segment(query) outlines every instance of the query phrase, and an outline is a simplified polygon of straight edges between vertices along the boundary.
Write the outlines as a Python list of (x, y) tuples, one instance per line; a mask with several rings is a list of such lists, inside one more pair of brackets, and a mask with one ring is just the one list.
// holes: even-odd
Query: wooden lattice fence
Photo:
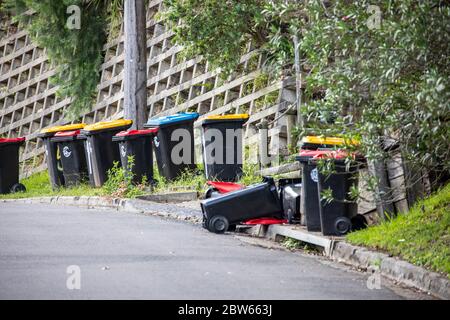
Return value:
[[(258, 138), (256, 125), (262, 120), (272, 121), (269, 132), (272, 153), (285, 152), (287, 145), (286, 125), (288, 116), (279, 117), (289, 103), (295, 100), (295, 83), (291, 78), (279, 79), (272, 79), (261, 73), (262, 57), (249, 46), (246, 54), (241, 57), (241, 63), (233, 74), (225, 81), (220, 78), (218, 70), (213, 70), (200, 58), (188, 60), (180, 58), (181, 47), (170, 43), (174, 33), (154, 16), (161, 8), (163, 0), (154, 0), (149, 3), (147, 13), (148, 97), (147, 102), (149, 117), (172, 114), (181, 111), (196, 111), (202, 114), (240, 113), (248, 112), (251, 116), (245, 127), (245, 143), (249, 145), (256, 144)], [(48, 60), (45, 50), (36, 46), (25, 31), (17, 29), (15, 25), (9, 24), (8, 31), (0, 35), (0, 136), (10, 137), (27, 136), (27, 141), (21, 156), (21, 171), (23, 176), (45, 169), (43, 144), (36, 138), (40, 130), (49, 126), (68, 123), (64, 119), (64, 110), (70, 106), (70, 98), (61, 99), (56, 96), (57, 88), (50, 83), (49, 79), (55, 72)], [(119, 118), (123, 115), (123, 100), (124, 36), (122, 31), (119, 36), (105, 45), (105, 60), (101, 67), (101, 79), (96, 100), (90, 112), (84, 114), (80, 120), (87, 123)]]

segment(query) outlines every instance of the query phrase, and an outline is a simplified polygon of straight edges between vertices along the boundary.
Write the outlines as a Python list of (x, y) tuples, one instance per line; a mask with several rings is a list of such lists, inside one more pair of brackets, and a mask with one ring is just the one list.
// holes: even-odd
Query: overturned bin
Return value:
[(251, 219), (266, 217), (282, 218), (283, 212), (280, 201), (277, 188), (273, 179), (265, 177), (262, 183), (256, 184), (243, 189), (224, 194), (223, 196), (208, 199), (201, 202), (201, 207), (203, 215), (203, 226), (211, 232), (219, 233), (223, 233), (228, 230), (230, 226)]

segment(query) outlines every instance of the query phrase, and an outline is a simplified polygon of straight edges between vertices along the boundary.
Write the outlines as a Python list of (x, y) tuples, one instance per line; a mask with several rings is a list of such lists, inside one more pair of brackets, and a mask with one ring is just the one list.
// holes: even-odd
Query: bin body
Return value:
[(318, 170), (315, 162), (309, 162), (313, 157), (321, 152), (317, 150), (313, 151), (302, 150), (296, 160), (300, 162), (302, 177), (302, 184), (300, 200), (300, 213), (303, 218), (308, 231), (320, 231), (321, 229), (319, 206), (319, 200), (317, 188), (318, 178)]
[(57, 145), (61, 159), (65, 186), (75, 186), (87, 180), (88, 176), (87, 165), (84, 147), (84, 138), (80, 137), (80, 129), (75, 131), (61, 132), (56, 133), (51, 142)]
[(344, 160), (333, 160), (335, 163), (334, 173), (328, 175), (324, 175), (319, 172), (317, 193), (318, 191), (318, 198), (323, 190), (332, 189), (333, 200), (328, 204), (325, 199), (319, 200), (319, 207), (321, 228), (323, 235), (341, 236), (350, 231), (352, 226), (351, 219), (357, 215), (357, 205), (356, 201), (350, 199), (348, 194), (352, 186), (357, 186), (358, 182), (358, 165), (354, 163), (347, 168)]
[(25, 142), (25, 138), (16, 138), (8, 139), (0, 138), (0, 193), (5, 194), (10, 193), (13, 186), (19, 183), (19, 150), (20, 146)]
[(108, 170), (112, 168), (115, 162), (121, 162), (119, 151), (118, 144), (112, 140), (113, 136), (122, 131), (127, 129), (131, 126), (132, 122), (131, 120), (114, 120), (116, 121), (101, 122), (91, 125), (86, 126), (81, 132), (81, 137), (86, 139), (85, 142), (85, 151), (90, 185), (94, 187), (101, 187), (106, 182)]
[(263, 183), (253, 185), (241, 190), (234, 191), (215, 198), (211, 198), (201, 202), (201, 207), (203, 215), (204, 226), (208, 227), (210, 220), (217, 216), (221, 216), (226, 219), (229, 225), (232, 225), (246, 220), (264, 217), (271, 217), (282, 218), (283, 213), (277, 189), (273, 180), (269, 178)]
[[(153, 183), (153, 157), (152, 142), (157, 133), (158, 129), (141, 130), (136, 130), (124, 131), (119, 133), (113, 137), (113, 141), (118, 142), (122, 167), (128, 172), (131, 169), (133, 176), (133, 183), (138, 184), (142, 182), (144, 178), (150, 183)], [(134, 157), (133, 165), (130, 169), (129, 156)]]
[[(311, 149), (304, 149), (300, 150), (300, 155), (296, 157), (296, 160), (300, 162), (302, 175), (302, 185), (300, 201), (300, 213), (306, 225), (308, 231), (321, 231), (321, 227), (319, 207), (318, 186), (318, 175), (319, 173), (315, 162), (310, 161), (313, 157), (320, 156), (330, 152), (330, 149), (324, 148), (321, 150), (317, 150), (325, 145), (321, 144), (316, 144), (316, 150), (310, 150), (315, 146), (311, 143), (308, 147)], [(320, 139), (318, 142), (322, 142)]]
[[(234, 182), (239, 180), (242, 176), (242, 126), (249, 119), (249, 114), (233, 114), (235, 115), (211, 116), (205, 118), (202, 123), (202, 139), (203, 161), (207, 180), (214, 180), (228, 182)], [(217, 134), (221, 137), (216, 137)]]
[(47, 168), (48, 169), (50, 182), (53, 189), (56, 189), (65, 184), (64, 176), (63, 172), (61, 159), (60, 154), (58, 157), (58, 149), (56, 143), (51, 141), (51, 140), (57, 132), (72, 131), (81, 129), (85, 127), (85, 123), (80, 123), (78, 124), (74, 124), (62, 126), (57, 126), (51, 127), (44, 129), (38, 134), (38, 138), (42, 139), (44, 145), (46, 158)]
[(143, 127), (147, 129), (157, 128), (159, 130), (153, 140), (155, 154), (160, 175), (169, 181), (174, 180), (187, 170), (194, 170), (196, 167), (195, 163), (194, 136), (193, 124), (200, 114), (193, 112), (191, 113), (180, 113), (170, 116), (161, 117), (149, 120)]
[(302, 224), (301, 213), (300, 215), (301, 193), (302, 187), (301, 183), (301, 179), (280, 179), (279, 181), (280, 199), (282, 204), (284, 217), (290, 224), (294, 223), (298, 223)]

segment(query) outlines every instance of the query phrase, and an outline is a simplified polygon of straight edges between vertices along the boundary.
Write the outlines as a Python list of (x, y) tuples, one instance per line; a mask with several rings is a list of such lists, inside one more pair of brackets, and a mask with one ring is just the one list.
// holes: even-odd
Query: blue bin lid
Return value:
[(185, 113), (179, 113), (172, 115), (160, 117), (148, 120), (146, 126), (159, 126), (171, 124), (186, 121), (194, 121), (199, 118), (199, 114), (195, 112), (187, 112)]

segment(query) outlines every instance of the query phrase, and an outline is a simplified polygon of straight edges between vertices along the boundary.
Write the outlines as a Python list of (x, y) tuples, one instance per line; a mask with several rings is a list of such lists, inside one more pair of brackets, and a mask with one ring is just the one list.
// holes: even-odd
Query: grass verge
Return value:
[(93, 188), (86, 184), (82, 184), (78, 186), (66, 188), (60, 188), (56, 190), (52, 190), (49, 180), (48, 171), (38, 173), (34, 174), (27, 178), (20, 181), (26, 186), (26, 192), (12, 193), (10, 194), (0, 195), (0, 199), (14, 199), (35, 197), (50, 196), (100, 196), (105, 195), (105, 191), (101, 188)]
[(378, 249), (399, 257), (412, 263), (446, 275), (450, 279), (450, 183), (448, 185), (428, 198), (419, 202), (407, 213), (385, 221), (378, 225), (364, 230), (354, 232), (347, 235), (347, 240), (351, 243)]
[[(145, 182), (137, 186), (132, 185), (130, 176), (127, 176), (119, 164), (116, 164), (108, 173), (108, 180), (102, 188), (92, 188), (87, 184), (66, 188), (52, 189), (47, 171), (37, 173), (21, 181), (25, 186), (28, 191), (19, 193), (0, 195), (0, 199), (13, 199), (50, 196), (107, 196), (123, 198), (133, 198), (137, 196), (150, 193), (148, 186)], [(204, 175), (201, 171), (197, 172), (185, 172), (175, 181), (168, 181), (159, 175), (156, 165), (154, 171), (154, 177), (158, 182), (151, 192), (158, 193), (173, 192), (187, 190), (195, 190), (199, 192), (205, 192), (207, 187)], [(256, 174), (257, 167), (252, 165), (245, 165), (243, 171), (243, 175), (239, 183), (248, 185), (262, 181), (261, 177)]]

